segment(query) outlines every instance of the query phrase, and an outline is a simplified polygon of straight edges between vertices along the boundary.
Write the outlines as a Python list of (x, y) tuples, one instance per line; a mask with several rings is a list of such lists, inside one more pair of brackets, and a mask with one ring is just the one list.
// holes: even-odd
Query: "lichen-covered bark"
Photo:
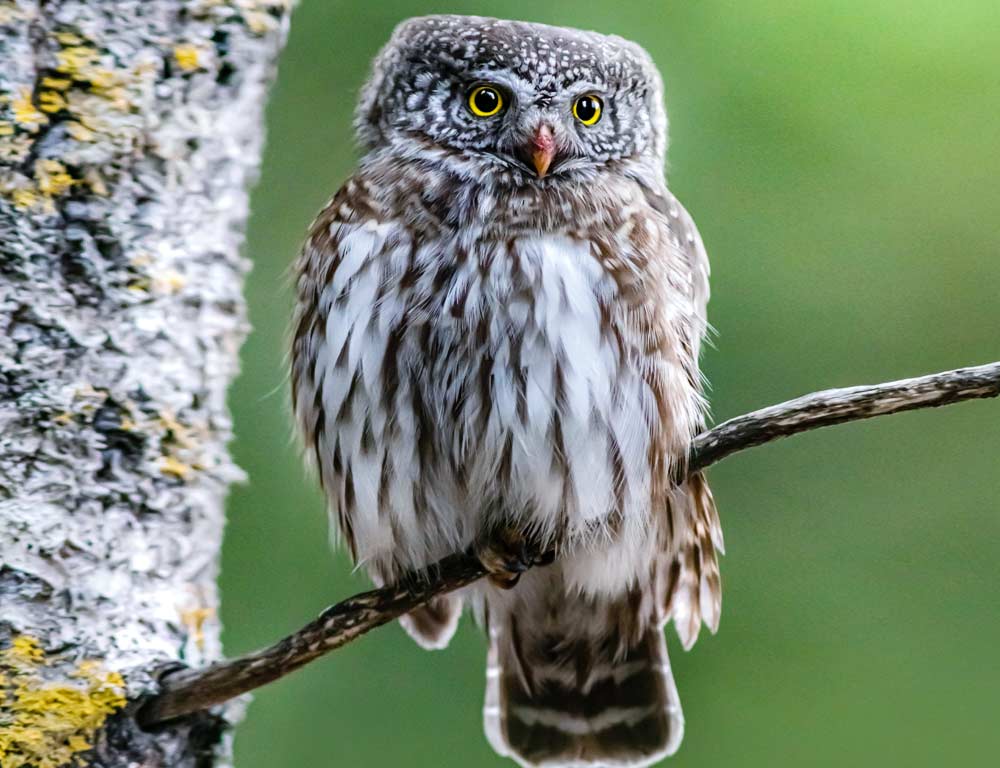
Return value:
[(0, 0), (0, 766), (50, 768), (75, 760), (83, 766), (216, 766), (224, 720), (207, 715), (149, 736), (133, 726), (127, 704), (151, 685), (150, 671), (163, 662), (203, 663), (220, 655), (215, 583), (227, 485), (240, 476), (225, 450), (231, 427), (224, 400), (246, 325), (241, 289), (246, 265), (238, 252), (247, 210), (247, 189), (258, 164), (264, 99), (287, 23), (289, 1), (270, 0)]

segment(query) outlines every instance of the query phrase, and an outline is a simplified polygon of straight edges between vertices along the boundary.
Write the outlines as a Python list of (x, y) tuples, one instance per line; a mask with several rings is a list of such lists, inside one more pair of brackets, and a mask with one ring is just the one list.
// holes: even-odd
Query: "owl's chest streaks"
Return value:
[[(313, 447), (332, 508), (359, 558), (384, 573), (428, 561), (468, 544), (496, 512), (521, 518), (553, 538), (587, 531), (642, 538), (655, 504), (656, 480), (685, 445), (698, 414), (697, 396), (676, 352), (689, 305), (657, 242), (662, 234), (637, 196), (630, 196), (596, 219), (584, 210), (546, 231), (484, 218), (485, 207), (464, 227), (423, 229), (382, 215), (383, 207), (370, 198), (365, 219), (336, 199), (328, 210), (332, 216), (317, 223), (300, 266), (300, 319), (295, 346), (294, 385), (299, 418)], [(347, 188), (347, 200), (364, 192), (358, 185)]]
[[(428, 345), (417, 365), (426, 381), (442, 425), (453, 421), (458, 435), (496, 419), (500, 429), (548, 423), (555, 413), (566, 418), (586, 419), (597, 402), (607, 401), (619, 362), (610, 358), (602, 337), (600, 304), (612, 300), (614, 289), (588, 252), (587, 244), (563, 236), (513, 239), (504, 243), (484, 242), (474, 247), (468, 264), (453, 273), (441, 306), (429, 317)], [(456, 460), (468, 450), (452, 451)]]
[[(464, 509), (470, 499), (497, 500), (508, 514), (528, 517), (545, 532), (555, 533), (559, 527), (577, 528), (604, 518), (616, 508), (622, 516), (648, 497), (648, 479), (644, 476), (654, 413), (650, 392), (634, 361), (621, 348), (622, 329), (615, 327), (609, 308), (618, 300), (616, 283), (595, 256), (592, 242), (563, 235), (531, 235), (500, 242), (483, 240), (465, 249), (457, 264), (448, 260), (458, 245), (439, 244), (424, 254), (417, 281), (400, 284), (398, 302), (404, 307), (405, 343), (399, 347), (400, 362), (426, 422), (420, 440), (434, 444), (424, 457), (425, 467)], [(481, 522), (472, 515), (473, 528)]]

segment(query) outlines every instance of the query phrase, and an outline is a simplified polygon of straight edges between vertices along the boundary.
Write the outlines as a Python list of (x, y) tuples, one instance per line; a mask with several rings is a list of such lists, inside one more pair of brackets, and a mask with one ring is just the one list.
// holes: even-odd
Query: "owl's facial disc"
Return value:
[(666, 146), (666, 126), (660, 78), (648, 55), (636, 45), (616, 37), (540, 25), (475, 17), (433, 16), (410, 20), (399, 27), (375, 64), (372, 78), (362, 94), (357, 123), (360, 136), (369, 149), (379, 148), (400, 160), (415, 161), (473, 180), (516, 185), (541, 183), (547, 187), (565, 180), (590, 181), (607, 171), (617, 172), (622, 162), (641, 163), (660, 170)]

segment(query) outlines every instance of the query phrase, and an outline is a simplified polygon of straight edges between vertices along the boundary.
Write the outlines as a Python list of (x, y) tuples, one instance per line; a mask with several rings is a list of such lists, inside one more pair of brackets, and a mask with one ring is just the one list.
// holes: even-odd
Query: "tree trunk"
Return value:
[(227, 485), (240, 476), (225, 447), (232, 431), (224, 400), (247, 324), (241, 290), (247, 265), (238, 252), (247, 213), (247, 188), (257, 170), (262, 134), (262, 109), (287, 24), (289, 0), (0, 0), (0, 766), (50, 768), (64, 765), (208, 768), (228, 762), (225, 746), (229, 712), (195, 715), (152, 734), (141, 731), (131, 717), (137, 697), (155, 686), (153, 672), (168, 663), (202, 664), (220, 656), (216, 582)]

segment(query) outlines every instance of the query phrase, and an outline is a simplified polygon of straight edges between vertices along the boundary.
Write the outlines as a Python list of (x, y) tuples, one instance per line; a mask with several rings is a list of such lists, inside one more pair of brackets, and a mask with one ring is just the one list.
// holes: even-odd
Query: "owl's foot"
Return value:
[(493, 585), (503, 589), (511, 589), (517, 584), (522, 574), (531, 567), (548, 565), (554, 561), (556, 554), (554, 549), (545, 550), (537, 538), (513, 527), (504, 527), (492, 531), (478, 543), (475, 549), (478, 558), (488, 572), (488, 578)]

